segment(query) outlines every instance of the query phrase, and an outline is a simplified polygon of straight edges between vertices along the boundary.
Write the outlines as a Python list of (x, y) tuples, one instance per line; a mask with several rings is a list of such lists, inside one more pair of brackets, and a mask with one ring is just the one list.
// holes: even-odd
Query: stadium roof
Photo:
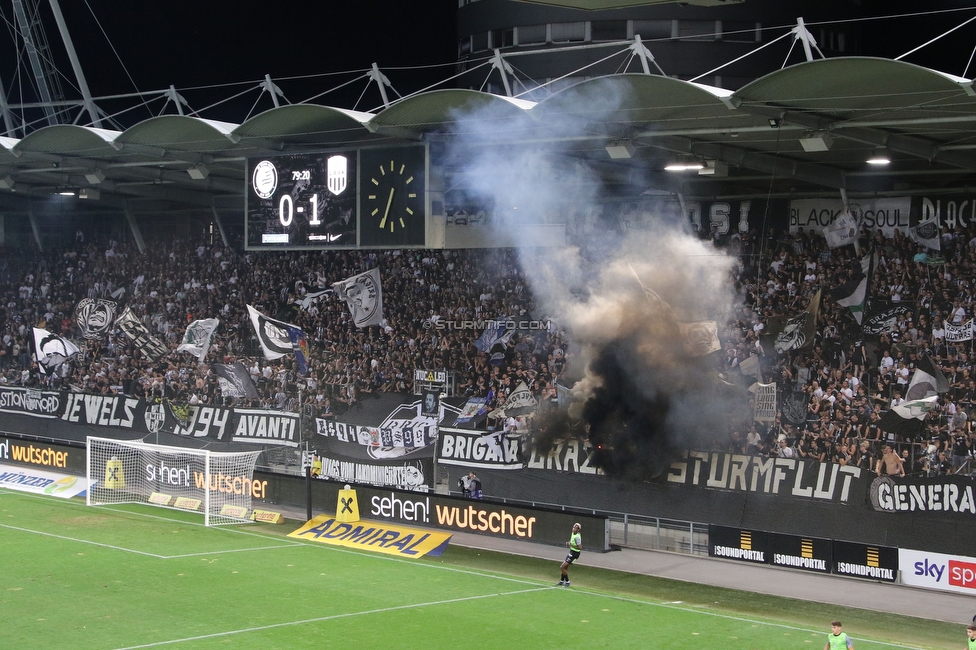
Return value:
[[(657, 75), (623, 74), (589, 79), (534, 102), (469, 90), (436, 90), (408, 96), (373, 114), (310, 104), (289, 105), (271, 109), (237, 125), (178, 114), (154, 117), (121, 131), (65, 124), (40, 128), (22, 139), (0, 138), (0, 209), (23, 210), (27, 199), (66, 190), (95, 189), (103, 207), (153, 205), (153, 209), (243, 206), (245, 166), (247, 157), (391, 143), (461, 139), (473, 130), (483, 133), (478, 146), (536, 146), (540, 143), (558, 144), (563, 155), (589, 162), (610, 185), (677, 191), (700, 197), (851, 192), (879, 196), (965, 190), (976, 180), (976, 91), (973, 82), (900, 61), (859, 57), (812, 60), (768, 74), (735, 92)], [(712, 166), (711, 175), (664, 173), (665, 164), (683, 156)], [(892, 163), (879, 169), (865, 161), (884, 148)], [(606, 147), (616, 147), (614, 158)]]

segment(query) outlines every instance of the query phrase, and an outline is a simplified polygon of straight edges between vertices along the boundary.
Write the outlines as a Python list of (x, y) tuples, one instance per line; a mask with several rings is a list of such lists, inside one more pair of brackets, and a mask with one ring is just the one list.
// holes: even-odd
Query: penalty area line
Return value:
[(552, 589), (550, 586), (489, 594), (484, 594), (459, 598), (396, 606), (326, 616), (241, 629), (183, 638), (125, 647), (116, 650), (134, 650), (195, 641), (263, 631), (286, 627), (303, 625), (359, 616), (364, 616), (411, 609), (451, 604), (497, 597), (522, 594)]

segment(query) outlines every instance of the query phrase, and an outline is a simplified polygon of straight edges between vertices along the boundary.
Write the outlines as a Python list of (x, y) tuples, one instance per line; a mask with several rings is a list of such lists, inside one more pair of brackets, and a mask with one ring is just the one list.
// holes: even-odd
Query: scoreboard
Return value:
[(354, 149), (249, 158), (247, 162), (245, 236), (247, 249), (304, 249), (376, 247), (423, 247), (426, 242), (427, 190), (427, 148), (423, 146)]

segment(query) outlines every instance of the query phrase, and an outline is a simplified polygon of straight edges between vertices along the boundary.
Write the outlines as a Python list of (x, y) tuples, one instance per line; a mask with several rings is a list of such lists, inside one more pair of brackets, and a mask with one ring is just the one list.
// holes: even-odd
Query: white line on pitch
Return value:
[(57, 538), (64, 540), (92, 545), (100, 547), (132, 553), (166, 560), (166, 556), (156, 554), (122, 547), (103, 543), (40, 531), (3, 524), (0, 524), (1, 527), (28, 533)]
[(405, 605), (394, 606), (363, 611), (332, 615), (314, 618), (221, 632), (184, 638), (126, 647), (118, 650), (133, 650), (194, 641), (269, 630), (285, 627), (303, 625), (352, 617), (386, 613), (395, 611), (442, 605), (489, 598), (522, 594), (551, 589), (550, 586), (491, 594), (484, 594), (459, 598)]
[(175, 559), (199, 556), (206, 556), (262, 550), (271, 550), (295, 547), (296, 546), (304, 546), (300, 542), (291, 543), (272, 546), (248, 548), (225, 550), (204, 552), (190, 553), (177, 555), (161, 556), (164, 559)]

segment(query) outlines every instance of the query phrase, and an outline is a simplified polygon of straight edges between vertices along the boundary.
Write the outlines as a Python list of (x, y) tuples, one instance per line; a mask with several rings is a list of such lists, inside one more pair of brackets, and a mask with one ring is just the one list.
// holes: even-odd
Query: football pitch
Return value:
[(559, 549), (554, 548), (552, 562), (450, 546), (441, 557), (409, 560), (288, 538), (300, 523), (204, 527), (200, 515), (136, 505), (90, 508), (80, 499), (64, 499), (0, 490), (0, 648), (57, 647), (76, 649), (165, 648), (409, 648), (467, 650), (482, 648), (587, 648), (738, 649), (823, 648), (831, 619), (840, 618), (858, 650), (904, 648), (965, 648), (965, 627), (882, 613), (884, 603), (866, 604), (867, 609), (847, 609), (579, 566), (572, 568), (573, 587), (557, 587)]

